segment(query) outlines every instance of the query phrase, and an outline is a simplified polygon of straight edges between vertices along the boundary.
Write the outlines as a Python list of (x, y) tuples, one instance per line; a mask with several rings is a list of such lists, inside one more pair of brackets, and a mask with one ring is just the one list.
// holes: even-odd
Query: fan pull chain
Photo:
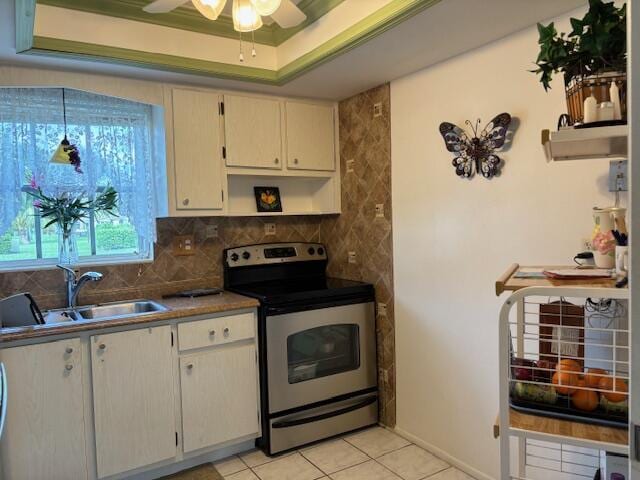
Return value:
[(63, 87), (62, 92), (63, 113), (64, 133), (64, 137), (66, 140), (67, 136), (67, 124), (66, 109), (65, 90)]
[(255, 46), (255, 38), (253, 29), (251, 33), (252, 37), (252, 50), (251, 54), (254, 59), (257, 55), (257, 54)]
[(240, 62), (244, 62), (243, 46), (242, 39), (242, 32), (239, 33), (240, 41), (240, 47), (239, 60)]

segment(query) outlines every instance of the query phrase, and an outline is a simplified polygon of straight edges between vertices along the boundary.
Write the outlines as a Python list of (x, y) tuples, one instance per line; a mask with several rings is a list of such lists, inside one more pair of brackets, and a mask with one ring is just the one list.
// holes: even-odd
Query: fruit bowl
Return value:
[(628, 386), (625, 380), (613, 377), (610, 372), (598, 369), (589, 369), (585, 372), (578, 362), (568, 359), (563, 359), (555, 365), (545, 360), (534, 361), (527, 359), (513, 358), (511, 366), (510, 401), (512, 408), (527, 413), (587, 423), (623, 428), (628, 428)]

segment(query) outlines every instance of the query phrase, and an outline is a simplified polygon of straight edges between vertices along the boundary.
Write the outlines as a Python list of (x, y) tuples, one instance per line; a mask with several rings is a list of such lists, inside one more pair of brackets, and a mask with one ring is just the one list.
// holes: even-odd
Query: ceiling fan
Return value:
[[(232, 14), (235, 29), (240, 32), (248, 32), (256, 30), (262, 26), (262, 16), (269, 16), (279, 25), (283, 28), (290, 28), (298, 25), (306, 19), (306, 15), (300, 10), (292, 0), (233, 0), (233, 10)], [(227, 0), (191, 0), (196, 9), (204, 16), (211, 20), (216, 20), (224, 8)], [(155, 0), (142, 9), (148, 13), (167, 13), (186, 3), (190, 0)]]

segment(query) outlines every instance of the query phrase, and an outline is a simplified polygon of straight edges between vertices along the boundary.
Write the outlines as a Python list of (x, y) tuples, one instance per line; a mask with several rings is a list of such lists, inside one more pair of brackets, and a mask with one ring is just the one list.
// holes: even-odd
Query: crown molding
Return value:
[[(147, 13), (143, 9), (150, 0), (37, 0), (38, 4), (108, 16), (211, 35), (235, 39), (239, 38), (239, 33), (234, 30), (232, 18), (225, 16), (220, 16), (217, 20), (212, 21), (204, 17), (196, 10), (182, 6), (168, 13), (154, 14)], [(284, 29), (275, 23), (266, 25), (255, 31), (252, 38), (256, 43), (271, 46), (277, 46), (316, 21), (345, 0), (303, 0), (297, 5), (307, 16), (306, 20), (296, 27)], [(16, 0), (16, 4), (21, 3), (20, 0)]]
[(16, 52), (19, 53), (30, 50), (33, 44), (33, 36), (36, 4), (36, 0), (16, 0), (15, 5), (15, 18)]
[[(420, 12), (437, 4), (443, 0), (393, 0), (388, 4), (307, 53), (278, 70), (272, 70), (176, 56), (53, 38), (33, 36), (33, 14), (29, 15), (29, 8), (20, 13), (20, 21), (16, 25), (16, 44), (20, 41), (23, 46), (22, 53), (35, 54), (130, 65), (167, 71), (231, 79), (280, 86), (285, 84), (318, 66), (374, 38)], [(16, 0), (16, 2), (30, 2), (34, 4), (36, 0)]]

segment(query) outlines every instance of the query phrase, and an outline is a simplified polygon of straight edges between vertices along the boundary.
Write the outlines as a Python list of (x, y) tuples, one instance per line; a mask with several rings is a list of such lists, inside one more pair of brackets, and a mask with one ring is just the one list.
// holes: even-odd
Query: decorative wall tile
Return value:
[[(323, 218), (320, 227), (320, 235), (330, 254), (329, 275), (370, 282), (375, 285), (377, 301), (387, 304), (387, 315), (378, 315), (377, 322), (379, 380), (381, 399), (381, 423), (390, 426), (395, 426), (395, 351), (393, 305), (392, 229), (390, 131), (390, 90), (387, 84), (362, 93), (341, 102), (339, 106), (342, 195), (342, 215)], [(383, 114), (375, 118), (373, 105), (381, 102)], [(384, 217), (377, 217), (375, 210), (376, 204), (384, 205)], [(356, 263), (348, 263), (349, 252), (356, 252)], [(353, 171), (347, 172), (348, 160)]]
[[(155, 246), (153, 262), (91, 267), (105, 275), (101, 282), (86, 284), (79, 298), (79, 304), (87, 304), (147, 297), (156, 297), (187, 289), (222, 286), (222, 252), (225, 248), (254, 243), (288, 241), (320, 241), (320, 217), (293, 217), (225, 218), (218, 217), (198, 218), (166, 218), (157, 220), (158, 241)], [(57, 269), (4, 273), (0, 274), (0, 298), (20, 292), (30, 292), (43, 309), (62, 307), (65, 301), (64, 273)], [(173, 256), (172, 243), (175, 235), (194, 235), (196, 255), (188, 256)], [(267, 221), (277, 224), (276, 235), (264, 236), (264, 225)], [(207, 237), (211, 225), (218, 226), (218, 237)], [(90, 270), (84, 267), (82, 271)]]

